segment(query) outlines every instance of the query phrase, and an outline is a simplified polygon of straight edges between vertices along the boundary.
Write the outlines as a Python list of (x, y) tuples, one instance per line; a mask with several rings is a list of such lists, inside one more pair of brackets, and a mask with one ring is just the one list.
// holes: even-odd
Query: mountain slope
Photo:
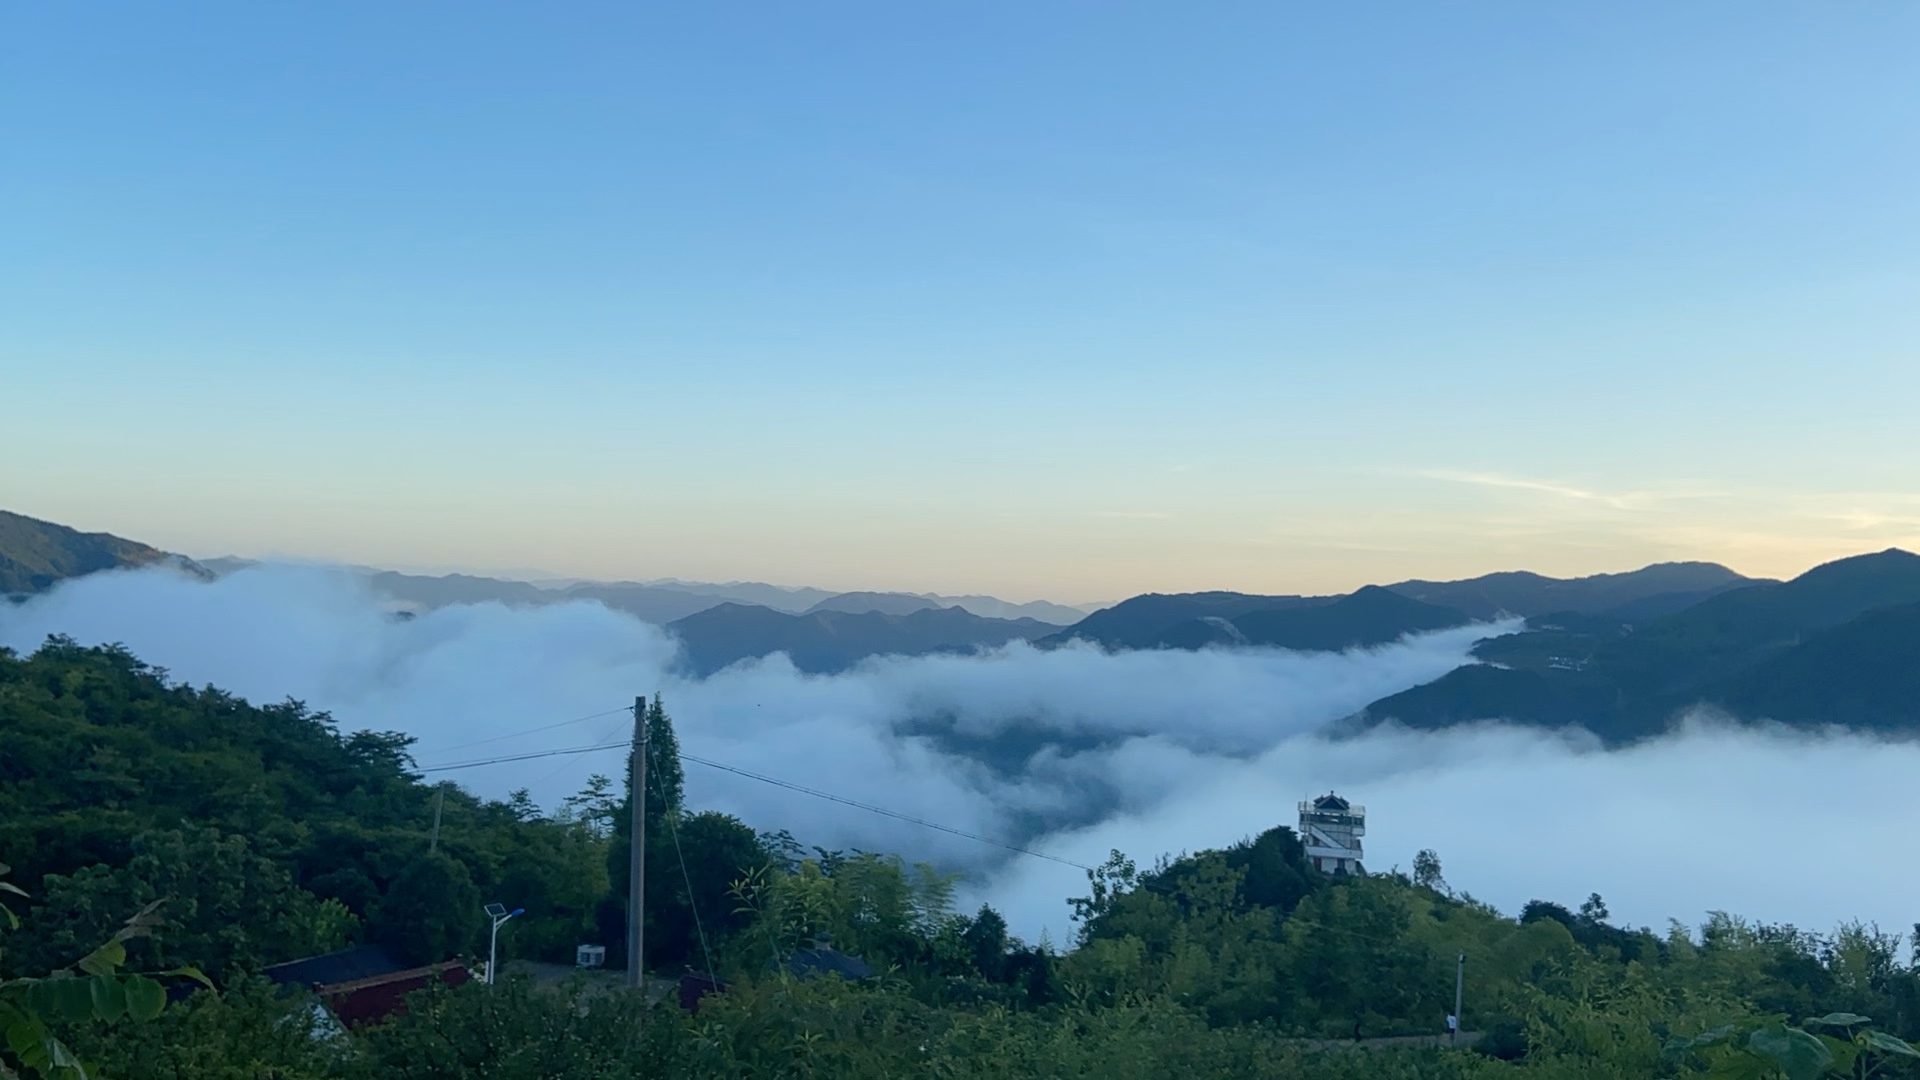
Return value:
[(425, 608), (435, 608), (449, 605), (494, 602), (518, 606), (554, 603), (562, 598), (553, 592), (525, 582), (457, 574), (438, 576), (408, 575), (390, 571), (380, 571), (369, 575), (368, 584), (377, 591), (396, 599)]
[(1910, 733), (1920, 728), (1920, 603), (1870, 611), (1788, 649), (1735, 679), (1714, 696), (1718, 702), (1740, 715), (1801, 725), (1839, 724), (1852, 728)]
[(1305, 651), (1338, 651), (1353, 647), (1385, 644), (1408, 634), (1463, 626), (1472, 620), (1459, 611), (1415, 600), (1377, 586), (1368, 586), (1328, 604), (1305, 607), (1267, 608), (1248, 612), (1230, 620), (1249, 643)]
[(1189, 648), (1215, 643), (1212, 637), (1196, 641), (1194, 623), (1215, 627), (1253, 610), (1269, 610), (1327, 604), (1338, 598), (1331, 597), (1267, 596), (1222, 591), (1180, 594), (1143, 594), (1093, 613), (1064, 630), (1043, 639), (1045, 644), (1063, 644), (1074, 639), (1096, 643), (1111, 649)]
[(1906, 663), (1908, 623), (1896, 612), (1868, 619), (1868, 615), (1920, 603), (1920, 557), (1896, 549), (1827, 563), (1785, 583), (1760, 583), (1725, 592), (1640, 627), (1532, 623), (1527, 631), (1484, 642), (1474, 650), (1483, 663), (1371, 704), (1363, 713), (1364, 721), (1394, 720), (1421, 728), (1490, 719), (1551, 726), (1578, 724), (1616, 742), (1663, 731), (1677, 713), (1693, 705), (1724, 703), (1744, 713), (1810, 723), (1835, 710), (1887, 708), (1886, 724), (1909, 714), (1891, 703), (1905, 685), (1885, 665)]
[(1265, 646), (1307, 651), (1331, 651), (1386, 643), (1411, 633), (1463, 625), (1471, 621), (1461, 612), (1416, 600), (1377, 586), (1367, 586), (1350, 595), (1329, 597), (1269, 596), (1223, 592), (1142, 595), (1090, 615), (1073, 626), (1041, 640), (1042, 645), (1059, 645), (1076, 639), (1097, 643), (1109, 649), (1194, 649), (1215, 646)]
[(666, 628), (682, 641), (684, 665), (694, 674), (707, 675), (741, 660), (785, 652), (798, 669), (814, 674), (843, 671), (863, 659), (878, 655), (922, 655), (1002, 645), (1016, 639), (1033, 639), (1056, 628), (1038, 621), (985, 619), (958, 608), (928, 608), (901, 615), (823, 611), (794, 615), (758, 606), (727, 603), (677, 619)]
[(143, 544), (105, 533), (85, 533), (63, 526), (0, 509), (0, 594), (28, 594), (45, 590), (61, 580), (106, 570), (145, 566), (173, 559), (188, 570), (199, 570), (189, 561)]

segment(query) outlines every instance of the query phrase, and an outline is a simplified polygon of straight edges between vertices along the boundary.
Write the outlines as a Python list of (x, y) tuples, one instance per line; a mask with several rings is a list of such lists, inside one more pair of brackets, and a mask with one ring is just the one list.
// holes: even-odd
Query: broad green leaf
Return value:
[(1771, 1064), (1767, 1059), (1751, 1054), (1741, 1053), (1716, 1063), (1705, 1075), (1711, 1080), (1768, 1080), (1777, 1075)]
[(211, 980), (197, 967), (190, 965), (185, 965), (152, 974), (162, 977), (178, 977), (190, 979), (209, 990), (217, 989)]
[(4, 892), (23, 897), (28, 897), (29, 895), (26, 891), (8, 882), (0, 881), (0, 892)]
[(121, 942), (138, 937), (149, 936), (154, 928), (162, 924), (163, 920), (159, 913), (167, 899), (163, 898), (151, 902), (127, 920), (122, 927), (114, 936), (114, 941)]
[(1860, 1051), (1854, 1042), (1839, 1039), (1826, 1035), (1817, 1035), (1818, 1040), (1826, 1047), (1833, 1058), (1832, 1069), (1848, 1075), (1852, 1074), (1854, 1063)]
[(126, 960), (126, 951), (120, 940), (114, 939), (104, 943), (75, 964), (79, 969), (90, 975), (113, 975)]
[(127, 1003), (121, 982), (116, 977), (95, 975), (89, 979), (94, 1018), (110, 1022), (118, 1020), (126, 1013)]
[(1810, 1019), (1805, 1022), (1807, 1026), (1821, 1026), (1848, 1027), (1862, 1024), (1871, 1023), (1871, 1018), (1859, 1014), (1848, 1012), (1834, 1012), (1815, 1019)]
[(1920, 1058), (1920, 1051), (1902, 1039), (1879, 1031), (1871, 1031), (1864, 1034), (1864, 1040), (1867, 1045), (1879, 1051), (1905, 1057)]
[(25, 1015), (10, 1009), (4, 1014), (5, 1028), (5, 1035), (8, 1047), (16, 1056), (23, 1056), (30, 1047), (39, 1045), (44, 1035), (44, 1025)]
[(165, 990), (159, 983), (143, 976), (136, 975), (126, 978), (123, 988), (128, 1014), (136, 1021), (148, 1021), (160, 1015), (166, 1004)]
[(59, 1039), (49, 1036), (46, 1040), (49, 1061), (54, 1067), (73, 1070), (83, 1078), (87, 1075), (82, 1062)]
[(1804, 1031), (1783, 1026), (1770, 1026), (1756, 1031), (1748, 1037), (1746, 1045), (1749, 1050), (1770, 1060), (1791, 1080), (1817, 1080), (1833, 1063), (1832, 1053), (1818, 1039)]
[(1733, 1034), (1735, 1030), (1734, 1026), (1729, 1024), (1714, 1028), (1693, 1037), (1689, 1042), (1692, 1047), (1705, 1047), (1727, 1041)]
[(45, 1019), (68, 1022), (82, 1021), (93, 1014), (90, 980), (67, 976), (38, 979), (28, 990), (28, 1003), (31, 1010)]

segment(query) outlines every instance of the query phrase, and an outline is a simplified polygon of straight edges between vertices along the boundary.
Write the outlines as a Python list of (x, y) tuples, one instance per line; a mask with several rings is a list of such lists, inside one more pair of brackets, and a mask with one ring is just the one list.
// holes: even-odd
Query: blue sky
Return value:
[(1693, 557), (1779, 575), (1843, 553), (1920, 543), (1920, 197), (1920, 6), (1888, 4), (969, 4), (16, 4), (0, 21), (0, 506), (186, 550), (620, 577), (733, 578), (1092, 599), (1154, 589), (1316, 590), (1517, 567), (1573, 574)]

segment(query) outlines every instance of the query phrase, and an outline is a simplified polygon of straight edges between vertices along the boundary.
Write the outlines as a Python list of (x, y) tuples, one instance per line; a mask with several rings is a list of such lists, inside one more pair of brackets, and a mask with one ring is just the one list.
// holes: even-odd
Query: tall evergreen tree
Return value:
[[(660, 694), (648, 706), (644, 720), (647, 744), (646, 795), (643, 808), (646, 826), (645, 865), (647, 870), (644, 902), (647, 918), (649, 963), (665, 953), (681, 954), (681, 945), (668, 943), (654, 932), (659, 925), (685, 921), (670, 910), (682, 904), (678, 879), (680, 872), (669, 829), (681, 813), (684, 779), (677, 738)], [(601, 909), (599, 922), (610, 960), (625, 955), (632, 818), (632, 751), (628, 755), (623, 797), (613, 823), (611, 842), (607, 855), (610, 895)]]

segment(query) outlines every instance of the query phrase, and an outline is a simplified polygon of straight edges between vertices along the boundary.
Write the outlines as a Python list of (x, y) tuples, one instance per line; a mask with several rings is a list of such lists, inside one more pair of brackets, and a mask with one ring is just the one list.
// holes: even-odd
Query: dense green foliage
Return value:
[[(77, 1007), (39, 1021), (106, 1076), (247, 1078), (744, 1076), (1391, 1077), (1916, 1076), (1905, 1040), (1920, 1034), (1920, 978), (1899, 937), (1857, 925), (1824, 935), (1716, 915), (1696, 931), (1615, 926), (1597, 894), (1575, 907), (1539, 900), (1508, 917), (1449, 887), (1439, 855), (1423, 851), (1411, 876), (1332, 877), (1312, 872), (1292, 831), (1280, 826), (1230, 847), (1138, 866), (1119, 852), (1090, 875), (1070, 950), (1019, 942), (992, 908), (956, 913), (952, 877), (873, 853), (809, 850), (783, 834), (757, 835), (732, 818), (683, 808), (672, 724), (663, 701), (648, 707), (647, 965), (655, 971), (714, 970), (729, 984), (693, 1014), (582, 979), (563, 986), (520, 980), (422, 992), (406, 1015), (348, 1036), (317, 1025), (306, 1001), (275, 993), (253, 975), (261, 966), (357, 941), (379, 941), (422, 961), (483, 948), (481, 904), (494, 898), (528, 910), (501, 935), (506, 955), (566, 960), (575, 942), (602, 940), (619, 959), (629, 810), (620, 786), (599, 777), (551, 817), (520, 796), (496, 803), (419, 782), (401, 736), (343, 732), (296, 702), (258, 708), (211, 689), (180, 688), (118, 649), (89, 649), (56, 639), (29, 659), (0, 654), (0, 846), (33, 899), (0, 960), (0, 974), (22, 979), (64, 969), (143, 910), (160, 917), (151, 935), (124, 938), (134, 967), (202, 964), (221, 986), (135, 1027)], [(794, 973), (825, 941), (879, 973), (859, 982)], [(1438, 1046), (1460, 956), (1466, 957), (1465, 1029), (1480, 1035), (1475, 1050)], [(436, 795), (446, 800), (437, 846), (429, 839)]]
[[(126, 942), (146, 936), (158, 922), (158, 903), (148, 903), (132, 914), (110, 938), (77, 956), (73, 963), (42, 975), (18, 975), (0, 980), (0, 1079), (15, 1080), (27, 1074), (54, 1080), (86, 1080), (85, 1062), (68, 1044), (57, 1028), (78, 1024), (91, 1025), (94, 1031), (124, 1022), (152, 1021), (165, 1011), (168, 991), (160, 981), (146, 974), (122, 972), (127, 959)], [(19, 886), (4, 880), (12, 868), (0, 863), (0, 945), (20, 924), (9, 900), (28, 896)], [(189, 979), (210, 987), (204, 975), (188, 965), (160, 974), (161, 978)]]
[(403, 736), (365, 732), (345, 734), (297, 701), (256, 708), (216, 689), (181, 688), (117, 648), (83, 648), (56, 638), (28, 660), (0, 653), (0, 728), (6, 732), (6, 752), (0, 755), (0, 851), (35, 898), (15, 956), (40, 963), (112, 933), (133, 907), (154, 896), (167, 898), (168, 929), (133, 946), (141, 963), (170, 964), (181, 947), (217, 975), (304, 956), (351, 938), (380, 941), (410, 955), (471, 948), (480, 940), (471, 912), (488, 900), (509, 895), (529, 912), (510, 938), (525, 953), (564, 955), (594, 932), (596, 909), (608, 893), (603, 843), (578, 822), (525, 817), (513, 807), (447, 788), (437, 858), (427, 856), (437, 791), (412, 776)]

